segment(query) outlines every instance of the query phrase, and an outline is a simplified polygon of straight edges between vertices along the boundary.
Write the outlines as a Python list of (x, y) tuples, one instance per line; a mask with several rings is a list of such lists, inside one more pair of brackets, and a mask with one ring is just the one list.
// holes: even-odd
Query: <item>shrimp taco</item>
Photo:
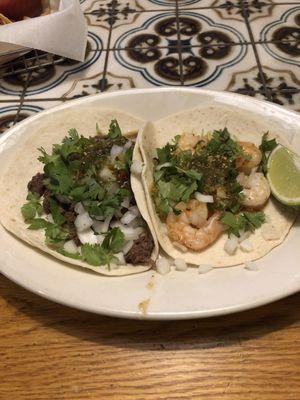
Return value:
[(153, 123), (148, 123), (140, 136), (140, 147), (145, 166), (142, 173), (147, 205), (159, 243), (168, 255), (175, 259), (181, 259), (190, 264), (206, 264), (216, 267), (232, 266), (260, 258), (283, 241), (292, 225), (296, 215), (295, 210), (280, 204), (272, 197), (268, 181), (264, 174), (268, 153), (279, 143), (287, 145), (280, 135), (280, 127), (268, 125), (236, 110), (215, 106), (205, 106), (197, 109), (182, 112)]
[(135, 175), (136, 164), (132, 164), (132, 154), (139, 158), (139, 151), (135, 143), (137, 131), (142, 121), (116, 110), (82, 109), (75, 114), (63, 109), (53, 122), (50, 116), (45, 115), (43, 121), (36, 123), (36, 128), (33, 133), (26, 136), (26, 140), (20, 140), (18, 153), (12, 154), (1, 180), (2, 199), (0, 209), (0, 221), (6, 229), (27, 243), (65, 262), (88, 268), (105, 275), (123, 275), (132, 274), (148, 270), (156, 259), (158, 251), (158, 246), (147, 211), (137, 207), (136, 200), (142, 203), (144, 194), (138, 175)]

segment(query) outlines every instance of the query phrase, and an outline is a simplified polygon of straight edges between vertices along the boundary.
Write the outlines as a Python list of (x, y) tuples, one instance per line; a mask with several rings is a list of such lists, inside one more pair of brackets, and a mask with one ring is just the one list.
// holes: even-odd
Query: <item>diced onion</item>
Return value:
[(71, 253), (73, 254), (78, 252), (78, 248), (73, 240), (70, 240), (66, 242), (63, 247), (65, 251), (69, 252), (67, 253)]
[(131, 169), (131, 173), (139, 175), (142, 173), (143, 165), (144, 164), (140, 161), (136, 160), (132, 162)]
[(212, 195), (206, 195), (199, 192), (195, 192), (194, 195), (197, 201), (198, 200), (199, 202), (208, 203), (213, 203), (214, 201), (214, 199)]
[(100, 246), (102, 244), (105, 238), (105, 235), (98, 235), (96, 236), (97, 240), (97, 242)]
[(204, 274), (209, 272), (214, 268), (210, 265), (202, 264), (204, 265), (199, 265), (198, 268), (198, 273), (200, 274)]
[(129, 241), (130, 240), (136, 240), (140, 235), (140, 234), (144, 232), (144, 230), (142, 227), (134, 228), (126, 227), (122, 225), (118, 227), (120, 228), (120, 229), (123, 233), (125, 237), (125, 240)]
[(238, 238), (234, 235), (230, 235), (230, 236), (226, 241), (224, 246), (224, 250), (230, 255), (233, 255), (235, 252), (238, 246)]
[(126, 263), (124, 256), (122, 252), (120, 252), (113, 255), (119, 260), (115, 262), (120, 265), (125, 265)]
[(275, 240), (280, 239), (281, 236), (279, 231), (270, 223), (266, 223), (262, 226), (261, 231), (262, 237), (266, 240)]
[(92, 229), (87, 229), (87, 230), (80, 232), (78, 232), (78, 238), (80, 239), (81, 243), (86, 244), (97, 244), (97, 237), (94, 233)]
[(121, 207), (126, 208), (128, 209), (130, 206), (130, 199), (131, 198), (127, 197), (122, 201), (121, 206)]
[(114, 161), (123, 151), (124, 150), (123, 147), (117, 145), (113, 145), (110, 152), (111, 160)]
[(240, 244), (240, 249), (244, 252), (251, 252), (253, 250), (253, 246), (251, 242), (247, 239), (243, 240)]
[(78, 232), (81, 232), (91, 227), (93, 223), (93, 220), (92, 220), (87, 212), (86, 212), (82, 214), (79, 214), (76, 218), (74, 222), (76, 228)]
[(161, 275), (165, 275), (170, 272), (170, 263), (168, 259), (162, 257), (156, 261), (156, 266), (157, 272), (161, 274)]
[(133, 144), (134, 143), (130, 140), (127, 140), (127, 141), (124, 146), (125, 151), (126, 150), (130, 148)]
[(106, 233), (108, 230), (110, 222), (112, 217), (110, 216), (106, 218), (105, 221), (93, 221), (93, 225), (92, 225), (95, 232), (99, 234), (102, 233)]
[(118, 262), (116, 262), (111, 264), (110, 263), (110, 268), (111, 270), (115, 270), (120, 268), (120, 264), (119, 266)]
[(52, 215), (53, 214), (48, 214), (46, 218), (47, 218), (48, 222), (53, 223), (54, 223), (54, 221)]
[(246, 231), (246, 232), (242, 230), (240, 232), (239, 230), (240, 237), (238, 238), (238, 242), (240, 243), (244, 241), (246, 239), (248, 239), (251, 234), (251, 232), (250, 231)]
[(133, 228), (142, 227), (143, 225), (143, 219), (142, 221), (141, 217), (137, 217), (126, 226)]
[(76, 204), (74, 208), (74, 211), (78, 214), (84, 214), (85, 212), (85, 210), (81, 202), (80, 202), (76, 203)]
[(121, 223), (125, 225), (127, 225), (133, 221), (137, 217), (136, 214), (135, 214), (131, 211), (127, 211), (122, 217), (120, 220)]
[(172, 166), (173, 165), (169, 162), (165, 162), (167, 163), (164, 163), (156, 167), (156, 170), (160, 170), (160, 169)]
[(104, 166), (99, 173), (99, 177), (105, 182), (110, 181), (115, 179), (113, 172), (108, 168), (109, 167)]
[(182, 259), (177, 258), (177, 259), (174, 260), (175, 268), (178, 271), (185, 271), (187, 270), (187, 266), (186, 262)]
[(123, 249), (122, 250), (124, 255), (125, 255), (129, 252), (132, 247), (134, 243), (134, 241), (132, 240), (128, 241), (127, 241), (123, 247)]
[(109, 186), (107, 193), (109, 197), (114, 195), (118, 190), (119, 189), (119, 185), (115, 182), (112, 182)]
[(140, 212), (137, 206), (133, 206), (129, 207), (129, 210), (137, 216), (141, 215), (140, 214)]
[(256, 263), (252, 261), (248, 261), (250, 262), (246, 262), (244, 268), (250, 271), (258, 271), (259, 269)]

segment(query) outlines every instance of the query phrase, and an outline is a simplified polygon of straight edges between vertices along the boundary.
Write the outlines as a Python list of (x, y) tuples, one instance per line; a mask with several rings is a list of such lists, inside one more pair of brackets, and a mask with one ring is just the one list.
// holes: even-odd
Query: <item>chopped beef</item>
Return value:
[(63, 215), (64, 215), (64, 216), (68, 222), (74, 222), (76, 218), (77, 214), (76, 215), (75, 211), (65, 211)]
[(151, 255), (154, 247), (154, 243), (151, 234), (147, 230), (147, 232), (140, 235), (138, 239), (135, 240), (133, 245), (129, 251), (125, 256), (126, 263), (130, 263), (134, 265), (141, 264), (149, 264)]
[(43, 204), (42, 202), (43, 209), (46, 214), (50, 214), (51, 213), (50, 206), (50, 201), (49, 201), (51, 196), (51, 192), (47, 190), (46, 189), (44, 193)]
[(81, 246), (81, 242), (79, 238), (78, 237), (76, 228), (73, 222), (69, 222), (69, 221), (64, 224), (63, 223), (63, 227), (69, 232), (69, 240), (73, 240), (75, 242), (76, 246)]
[(41, 173), (37, 173), (36, 175), (32, 177), (32, 178), (28, 184), (27, 187), (29, 191), (35, 193), (39, 194), (39, 196), (42, 196), (45, 190), (45, 186), (43, 181), (45, 176)]
[(129, 175), (128, 171), (123, 169), (124, 170), (121, 170), (117, 171), (117, 179), (121, 184), (126, 182), (129, 181)]

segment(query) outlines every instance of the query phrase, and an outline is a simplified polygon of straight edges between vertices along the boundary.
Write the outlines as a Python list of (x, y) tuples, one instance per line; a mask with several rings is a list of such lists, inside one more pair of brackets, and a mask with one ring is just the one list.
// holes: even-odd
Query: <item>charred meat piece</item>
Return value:
[(134, 265), (141, 264), (147, 264), (150, 262), (150, 258), (154, 247), (154, 243), (151, 234), (147, 230), (147, 232), (140, 235), (138, 239), (135, 240), (133, 245), (129, 251), (125, 256), (126, 263), (130, 263)]
[(27, 186), (28, 190), (31, 192), (36, 193), (40, 196), (42, 196), (44, 194), (45, 190), (45, 186), (43, 181), (45, 176), (41, 173), (38, 173), (32, 177)]
[(81, 242), (79, 238), (78, 237), (77, 233), (76, 228), (73, 222), (69, 222), (68, 220), (63, 226), (69, 233), (69, 239), (67, 240), (72, 240), (75, 242), (76, 246), (81, 246)]
[(49, 201), (51, 196), (51, 192), (47, 190), (46, 189), (44, 193), (43, 204), (42, 202), (43, 209), (46, 214), (50, 214), (51, 213), (50, 206), (50, 201)]

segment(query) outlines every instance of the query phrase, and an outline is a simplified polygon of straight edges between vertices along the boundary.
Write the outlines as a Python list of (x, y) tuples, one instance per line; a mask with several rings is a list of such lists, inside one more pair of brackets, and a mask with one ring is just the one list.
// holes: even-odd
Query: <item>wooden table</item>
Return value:
[(51, 302), (30, 293), (0, 276), (0, 400), (45, 400), (128, 399), (141, 400), (175, 399), (278, 400), (300, 400), (300, 293), (283, 300), (261, 308), (230, 316), (209, 319), (172, 322), (152, 322), (115, 319), (91, 314), (71, 309)]

